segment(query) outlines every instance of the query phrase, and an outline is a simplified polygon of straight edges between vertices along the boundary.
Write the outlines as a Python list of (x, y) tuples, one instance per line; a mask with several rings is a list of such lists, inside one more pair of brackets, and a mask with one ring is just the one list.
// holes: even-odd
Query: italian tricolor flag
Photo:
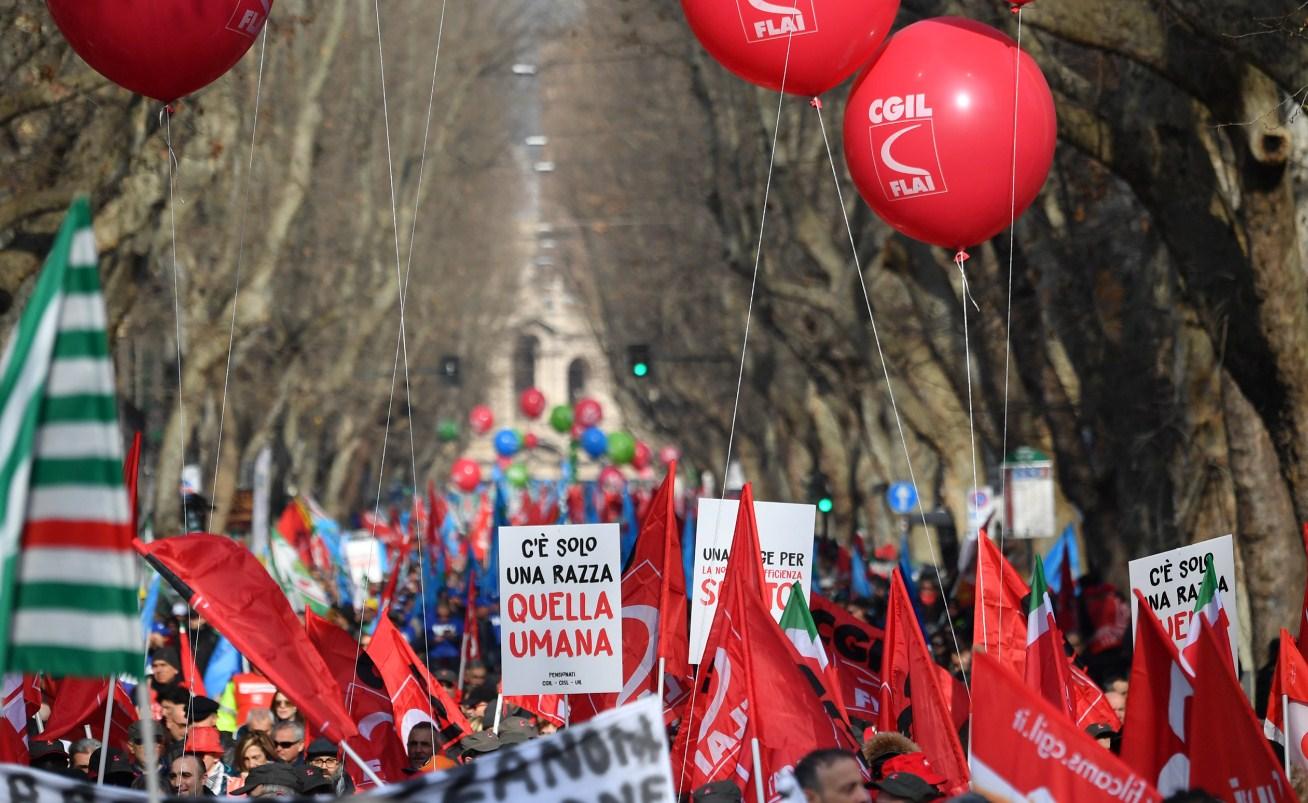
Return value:
[(1041, 560), (1036, 560), (1032, 578), (1027, 613), (1027, 636), (1025, 670), (1025, 681), (1059, 710), (1064, 712), (1075, 722), (1075, 709), (1069, 687), (1067, 660), (1063, 645), (1063, 635), (1057, 625), (1052, 600), (1049, 594)]
[(123, 479), (123, 446), (118, 424), (113, 365), (109, 349), (89, 203), (83, 198), (73, 202), (0, 361), (0, 669), (86, 677), (140, 672), (144, 652), (138, 617), (136, 558), (132, 549), (131, 511)]
[(793, 586), (779, 623), (787, 638), (801, 656), (825, 672), (828, 661), (815, 624), (804, 598), (802, 585), (796, 582)]
[(1235, 666), (1235, 661), (1230, 646), (1230, 621), (1222, 599), (1212, 556), (1208, 555), (1206, 562), (1205, 571), (1195, 609), (1192, 614), (1184, 643), (1180, 652), (1181, 663), (1189, 674), (1193, 677), (1199, 637), (1202, 629), (1205, 625), (1214, 628), (1218, 644), (1223, 656)]

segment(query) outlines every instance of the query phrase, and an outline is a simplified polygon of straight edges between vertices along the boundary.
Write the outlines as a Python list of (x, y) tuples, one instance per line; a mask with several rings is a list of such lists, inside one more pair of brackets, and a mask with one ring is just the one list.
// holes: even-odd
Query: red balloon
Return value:
[(481, 468), (476, 461), (465, 457), (455, 461), (450, 472), (453, 483), (462, 490), (469, 493), (475, 491), (481, 481)]
[(523, 438), (523, 446), (528, 450), (536, 449), (539, 444), (537, 434), (530, 432), (526, 432)]
[(469, 418), (470, 425), (477, 434), (484, 434), (490, 431), (494, 424), (494, 417), (490, 408), (485, 405), (477, 405), (470, 411)]
[(91, 67), (110, 80), (134, 92), (168, 103), (202, 88), (228, 71), (248, 50), (263, 27), (274, 0), (46, 0), (49, 11), (69, 44)]
[(661, 448), (659, 452), (659, 459), (662, 464), (666, 466), (679, 459), (681, 455), (680, 451), (676, 446), (668, 445)]
[(539, 418), (546, 408), (546, 400), (544, 395), (538, 388), (530, 387), (523, 391), (520, 397), (519, 402), (521, 411), (529, 418), (533, 420)]
[(729, 71), (751, 82), (773, 90), (783, 89), (787, 92), (807, 96), (818, 95), (842, 82), (870, 60), (889, 32), (899, 8), (899, 0), (682, 0), (682, 8), (694, 33), (706, 50)]
[(602, 407), (596, 400), (589, 398), (581, 398), (574, 404), (574, 422), (581, 425), (582, 430), (590, 427), (597, 426), (602, 420)]
[(630, 464), (638, 471), (642, 471), (648, 467), (652, 459), (652, 451), (648, 444), (642, 441), (637, 441), (635, 445), (634, 453)]
[(586, 428), (581, 423), (574, 421), (571, 427), (570, 435), (571, 441), (579, 441), (582, 433)]
[(622, 472), (617, 468), (613, 466), (606, 466), (599, 472), (598, 479), (599, 486), (608, 492), (619, 492), (625, 484), (626, 480)]
[[(865, 201), (892, 227), (918, 240), (954, 249), (981, 243), (1010, 226), (1010, 199), (1015, 135), (1017, 140), (1013, 215), (1021, 215), (1039, 193), (1051, 167), (1058, 129), (1051, 92), (1038, 65), (1007, 36), (985, 24), (961, 18), (941, 17), (915, 23), (894, 34), (874, 63), (858, 78), (847, 105), (844, 122), (845, 153), (851, 175)], [(1014, 132), (1015, 56), (1017, 68), (1017, 128)]]

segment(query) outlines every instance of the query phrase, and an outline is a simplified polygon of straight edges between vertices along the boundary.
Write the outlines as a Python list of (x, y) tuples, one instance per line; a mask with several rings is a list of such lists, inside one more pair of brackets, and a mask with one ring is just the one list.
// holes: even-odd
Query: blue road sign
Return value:
[(887, 501), (892, 511), (897, 514), (906, 514), (912, 511), (918, 505), (918, 495), (913, 485), (908, 482), (894, 482), (888, 488), (886, 494)]

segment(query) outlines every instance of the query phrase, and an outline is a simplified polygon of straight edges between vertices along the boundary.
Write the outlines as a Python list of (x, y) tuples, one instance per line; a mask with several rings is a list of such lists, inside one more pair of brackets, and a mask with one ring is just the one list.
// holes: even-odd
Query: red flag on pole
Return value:
[(1027, 684), (1040, 691), (1044, 698), (1070, 718), (1075, 719), (1074, 702), (1071, 694), (1063, 635), (1057, 624), (1051, 596), (1048, 592), (1041, 561), (1037, 560), (1034, 567), (1032, 589), (1029, 595), (1026, 652), (1024, 675)]
[(886, 618), (885, 641), (882, 657), (882, 696), (878, 731), (902, 731), (921, 745), (933, 768), (946, 777), (951, 790), (965, 789), (968, 778), (967, 762), (955, 730), (949, 704), (935, 664), (927, 648), (899, 569), (895, 568), (892, 577), (889, 603)]
[(823, 644), (833, 661), (843, 701), (850, 717), (872, 723), (877, 722), (881, 686), (880, 667), (880, 653), (884, 634), (881, 629), (857, 619), (815, 591), (810, 594), (810, 610)]
[(1143, 803), (1162, 799), (1158, 792), (1128, 766), (1102, 747), (990, 654), (978, 652), (974, 658), (974, 711), (971, 763), (973, 789), (993, 801), (1019, 801), (1036, 800), (1117, 803)]
[(1282, 745), (1289, 766), (1308, 772), (1308, 751), (1305, 744), (1308, 740), (1308, 663), (1299, 652), (1288, 630), (1282, 628), (1278, 656), (1267, 703), (1264, 731), (1266, 738)]
[(671, 464), (642, 523), (627, 570), (622, 579), (624, 687), (619, 694), (574, 695), (573, 723), (583, 722), (598, 713), (655, 692), (658, 683), (659, 663), (663, 659), (665, 677), (664, 692), (665, 717), (688, 697), (692, 680), (688, 658), (687, 599), (679, 532), (674, 509), (676, 464)]
[(561, 694), (544, 695), (504, 696), (503, 702), (510, 705), (514, 705), (557, 727), (563, 727), (569, 724), (569, 696)]
[(157, 540), (147, 545), (136, 539), (132, 546), (198, 611), (293, 702), (315, 730), (337, 743), (358, 734), (356, 727), (342, 703), (342, 694), (325, 663), (311, 644), (280, 587), (250, 552), (228, 537), (210, 534), (193, 534)]
[(977, 590), (978, 601), (974, 609), (974, 652), (989, 652), (1020, 676), (1024, 675), (1026, 652), (1026, 624), (1027, 612), (1022, 602), (1029, 590), (1019, 574), (1004, 557), (982, 527), (978, 537)]
[(196, 667), (189, 634), (189, 629), (184, 626), (179, 629), (180, 651), (180, 659), (182, 666), (182, 685), (189, 689), (194, 696), (208, 696), (203, 681), (203, 677)]
[[(106, 705), (106, 693), (110, 682), (103, 679), (66, 678), (59, 681), (49, 717), (41, 734), (41, 740), (52, 741), (58, 739), (73, 741), (84, 737), (88, 725), (95, 739), (101, 739)], [(110, 725), (110, 746), (128, 751), (128, 727), (139, 718), (133, 702), (119, 683), (113, 681), (114, 701)]]
[(139, 468), (142, 440), (140, 431), (134, 433), (132, 445), (124, 461), (124, 481), (127, 492), (130, 511), (132, 529), (131, 531), (134, 536), (138, 533), (138, 499), (137, 495), (139, 474)]
[[(1193, 693), (1192, 681), (1183, 668), (1173, 642), (1155, 616), (1143, 615), (1138, 619), (1120, 756), (1125, 762), (1166, 795), (1189, 788), (1190, 780), (1187, 716)], [(1141, 611), (1150, 611), (1146, 601), (1137, 589)]]
[(367, 650), (388, 692), (401, 740), (407, 745), (409, 733), (415, 725), (424, 722), (433, 723), (442, 750), (472, 732), (471, 726), (441, 685), (431, 677), (425, 665), (390, 621), (385, 611), (379, 611), (377, 626)]
[[(1306, 584), (1299, 622), (1298, 637), (1295, 644), (1301, 655), (1308, 659), (1308, 584)], [(1308, 522), (1304, 522), (1302, 534), (1305, 546), (1305, 551), (1308, 552)]]
[[(379, 777), (388, 782), (398, 782), (406, 779), (409, 764), (405, 747), (398, 737), (389, 695), (373, 661), (366, 652), (360, 652), (354, 637), (306, 608), (305, 625), (309, 638), (329, 668), (344, 695), (343, 700), (360, 733), (348, 742)], [(346, 768), (358, 789), (374, 785), (354, 763), (348, 763)]]

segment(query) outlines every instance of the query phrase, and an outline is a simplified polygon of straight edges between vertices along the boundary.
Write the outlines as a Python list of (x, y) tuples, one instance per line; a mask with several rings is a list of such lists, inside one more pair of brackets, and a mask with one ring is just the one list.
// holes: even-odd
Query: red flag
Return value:
[(1289, 743), (1287, 752), (1290, 764), (1308, 772), (1308, 751), (1305, 744), (1308, 740), (1308, 664), (1292, 640), (1289, 631), (1283, 628), (1280, 635), (1279, 650), (1268, 699), (1264, 724), (1264, 734), (1266, 738), (1284, 746), (1288, 735)]
[[(1201, 788), (1232, 803), (1285, 801), (1289, 803), (1298, 800), (1277, 759), (1264, 739), (1252, 709), (1245, 697), (1228, 656), (1220, 647), (1214, 628), (1204, 626), (1199, 638), (1193, 685), (1194, 695), (1191, 708), (1190, 769), (1189, 785), (1193, 788)], [(1147, 615), (1140, 618), (1153, 619)]]
[(967, 763), (954, 727), (946, 692), (942, 687), (935, 664), (926, 646), (899, 569), (895, 568), (892, 577), (889, 603), (886, 618), (885, 643), (882, 658), (882, 695), (878, 731), (901, 731), (917, 741), (935, 769), (947, 778), (950, 790), (966, 788), (968, 777)]
[(1073, 722), (1083, 728), (1096, 723), (1106, 724), (1114, 730), (1120, 732), (1122, 724), (1102, 690), (1088, 675), (1069, 659), (1068, 666), (1068, 680), (1073, 706)]
[(978, 561), (976, 590), (979, 602), (974, 609), (974, 652), (989, 652), (1020, 676), (1025, 673), (1026, 630), (1027, 612), (1022, 601), (1030, 591), (1021, 577), (1003, 556), (982, 527), (978, 540)]
[(26, 739), (27, 724), (30, 717), (26, 704), (26, 691), (32, 685), (28, 676), (19, 674), (7, 674), (0, 677), (0, 740), (0, 763), (27, 765), (29, 761)]
[(974, 715), (971, 764), (973, 789), (989, 799), (1017, 801), (1036, 800), (1118, 803), (1141, 803), (1162, 799), (1157, 790), (1076, 726), (989, 653), (977, 653), (974, 658)]
[[(1123, 760), (1166, 796), (1190, 786), (1190, 771), (1187, 750), (1187, 714), (1193, 689), (1192, 682), (1182, 667), (1173, 642), (1154, 615), (1138, 616), (1134, 651), (1120, 755)], [(1143, 595), (1136, 591), (1142, 611), (1151, 611)]]
[(302, 628), (280, 587), (251, 553), (230, 538), (211, 534), (193, 534), (159, 539), (147, 545), (136, 539), (132, 545), (170, 584), (280, 690), (295, 703), (313, 729), (337, 743), (358, 733), (342, 702), (341, 691)]
[(1044, 579), (1043, 564), (1037, 559), (1033, 575), (1033, 586), (1028, 603), (1027, 640), (1024, 676), (1027, 684), (1040, 691), (1044, 698), (1070, 718), (1075, 717), (1069, 681), (1063, 635), (1057, 625), (1053, 604)]
[(515, 705), (529, 712), (535, 716), (552, 724), (557, 727), (563, 727), (569, 724), (568, 696), (561, 694), (545, 695), (506, 696), (502, 700), (508, 704)]
[(130, 509), (131, 521), (133, 535), (138, 534), (138, 499), (137, 495), (142, 437), (140, 431), (134, 433), (132, 445), (124, 461), (124, 482), (126, 487)]
[(425, 665), (382, 610), (379, 614), (377, 626), (367, 650), (388, 692), (401, 740), (407, 745), (408, 734), (414, 726), (423, 722), (433, 722), (442, 750), (472, 732), (471, 726), (441, 685), (431, 677)]
[[(57, 692), (51, 707), (51, 712), (40, 738), (44, 740), (66, 739), (73, 741), (84, 737), (88, 725), (94, 738), (101, 739), (106, 705), (106, 692), (110, 684), (107, 680), (95, 679), (67, 678), (58, 682)], [(138, 717), (133, 702), (119, 683), (114, 682), (114, 706), (111, 715), (109, 744), (114, 748), (128, 750), (128, 728)]]
[[(396, 730), (390, 698), (373, 662), (366, 652), (359, 652), (357, 642), (344, 631), (307, 609), (305, 615), (306, 633), (332, 673), (339, 687), (344, 690), (343, 700), (359, 730), (359, 735), (350, 739), (349, 743), (379, 777), (388, 782), (397, 782), (406, 779), (409, 764), (404, 743), (400, 741)], [(346, 768), (358, 788), (368, 788), (373, 782), (351, 761)]]
[(182, 680), (181, 685), (189, 689), (194, 696), (208, 696), (203, 681), (203, 677), (196, 667), (190, 641), (189, 631), (188, 627), (181, 627), (178, 634), (180, 641), (180, 660), (182, 664)]
[(477, 590), (476, 581), (476, 571), (470, 568), (468, 572), (468, 590), (465, 608), (464, 632), (461, 648), (460, 665), (465, 668), (468, 663), (481, 660), (482, 652), (479, 623), (476, 617)]
[(468, 540), (472, 549), (472, 553), (478, 562), (484, 565), (490, 550), (491, 540), (492, 507), (488, 493), (482, 493), (477, 513), (468, 530)]
[(810, 611), (839, 680), (842, 699), (850, 716), (871, 723), (877, 722), (881, 684), (880, 672), (883, 630), (857, 619), (842, 608), (814, 591), (810, 595)]
[(679, 531), (675, 514), (675, 478), (676, 462), (669, 464), (667, 472), (643, 521), (622, 584), (623, 622), (623, 663), (624, 685), (620, 694), (575, 695), (573, 723), (583, 722), (601, 711), (621, 705), (657, 691), (659, 658), (663, 659), (665, 668), (664, 705), (666, 716), (689, 696), (692, 675), (688, 659), (687, 600)]
[(404, 532), (396, 555), (390, 568), (390, 572), (380, 598), (378, 606), (379, 610), (383, 610), (389, 607), (393, 599), (399, 578), (405, 571), (405, 566), (413, 541), (408, 532)]
[[(1308, 658), (1308, 584), (1306, 584), (1304, 594), (1303, 604), (1301, 610), (1299, 629), (1296, 644), (1300, 654)], [(1302, 533), (1305, 545), (1305, 550), (1308, 551), (1308, 522), (1304, 522)]]

